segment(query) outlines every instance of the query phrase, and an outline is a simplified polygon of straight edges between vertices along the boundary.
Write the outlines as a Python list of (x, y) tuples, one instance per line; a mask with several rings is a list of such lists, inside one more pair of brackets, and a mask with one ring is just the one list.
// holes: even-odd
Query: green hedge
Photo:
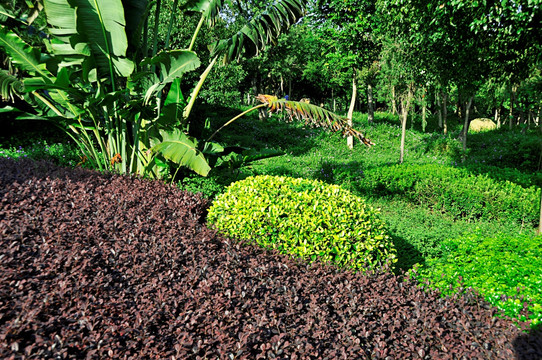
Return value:
[(364, 192), (380, 195), (397, 195), (405, 197), (414, 202), (438, 210), (447, 212), (457, 219), (475, 220), (477, 219), (509, 221), (534, 225), (538, 222), (540, 203), (540, 190), (536, 186), (524, 187), (509, 181), (495, 180), (487, 175), (473, 175), (465, 169), (449, 167), (436, 164), (405, 164), (386, 167), (381, 167), (367, 170), (361, 187)]
[(386, 265), (392, 266), (396, 259), (396, 252), (379, 216), (379, 212), (366, 204), (362, 199), (335, 185), (329, 185), (319, 181), (272, 176), (256, 176), (239, 181), (230, 185), (225, 192), (217, 197), (209, 210), (208, 222), (225, 235), (230, 237), (255, 241), (259, 245), (297, 256), (310, 261), (317, 259), (358, 270), (374, 269)]
[(501, 168), (496, 166), (476, 164), (477, 165), (470, 164), (463, 169), (472, 174), (479, 175), (485, 175), (496, 181), (504, 182), (509, 181), (525, 188), (535, 186), (542, 187), (542, 173), (538, 172), (534, 173), (526, 173), (514, 168)]
[(450, 294), (456, 291), (460, 287), (473, 287), (493, 305), (503, 310), (507, 315), (524, 321), (528, 319), (520, 314), (526, 302), (531, 313), (530, 317), (533, 327), (542, 325), (542, 238), (537, 236), (519, 235), (515, 236), (497, 235), (493, 237), (481, 237), (474, 235), (469, 235), (459, 239), (445, 240), (442, 244), (444, 256), (426, 260), (425, 265), (418, 270), (421, 277), (429, 280), (430, 284), (441, 289), (444, 294)]

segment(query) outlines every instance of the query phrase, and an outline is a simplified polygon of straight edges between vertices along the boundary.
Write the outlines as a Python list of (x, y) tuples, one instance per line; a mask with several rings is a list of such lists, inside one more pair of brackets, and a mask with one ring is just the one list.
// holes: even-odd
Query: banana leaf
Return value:
[(151, 151), (155, 153), (159, 153), (167, 159), (181, 166), (186, 166), (202, 176), (207, 176), (207, 175), (211, 169), (201, 151), (197, 150), (197, 144), (194, 139), (189, 137), (177, 128), (172, 131), (168, 132), (161, 130), (162, 142), (152, 147)]

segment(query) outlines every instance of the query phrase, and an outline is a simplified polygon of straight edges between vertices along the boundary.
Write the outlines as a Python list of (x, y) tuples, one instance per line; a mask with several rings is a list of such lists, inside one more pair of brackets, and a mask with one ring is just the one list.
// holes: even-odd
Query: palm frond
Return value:
[(305, 5), (302, 0), (282, 0), (269, 6), (264, 13), (254, 18), (238, 32), (228, 39), (221, 40), (211, 45), (212, 57), (217, 56), (221, 57), (223, 63), (228, 63), (239, 58), (242, 55), (249, 57), (256, 55), (271, 43), (275, 42), (282, 31), (288, 28), (296, 22), (304, 15)]
[(261, 102), (266, 105), (269, 113), (276, 113), (280, 112), (285, 113), (288, 117), (289, 121), (298, 120), (303, 120), (308, 125), (315, 127), (321, 127), (327, 130), (336, 132), (340, 131), (343, 136), (352, 136), (356, 138), (362, 143), (368, 146), (376, 145), (371, 140), (367, 138), (360, 132), (348, 125), (347, 119), (318, 106), (302, 101), (292, 101), (284, 99), (280, 99), (275, 96), (269, 95), (264, 95), (260, 94), (256, 98)]
[(13, 102), (15, 96), (22, 98), (23, 84), (18, 78), (10, 74), (6, 71), (0, 68), (0, 98), (5, 101), (9, 101)]

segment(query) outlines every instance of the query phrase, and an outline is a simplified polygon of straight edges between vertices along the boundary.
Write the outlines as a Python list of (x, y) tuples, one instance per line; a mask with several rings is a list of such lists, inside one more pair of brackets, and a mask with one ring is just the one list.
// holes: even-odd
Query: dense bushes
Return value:
[(405, 281), (388, 273), (368, 274), (339, 271), (334, 267), (295, 261), (286, 256), (222, 239), (200, 223), (207, 204), (199, 198), (160, 183), (81, 170), (62, 169), (46, 163), (0, 159), (0, 358), (7, 359), (205, 359), (363, 359), (367, 358), (418, 359), (506, 359), (539, 360), (542, 353), (541, 333), (521, 333), (508, 319), (496, 319), (486, 303), (471, 294), (455, 298), (441, 298), (437, 292), (424, 291), (411, 281)]
[(530, 317), (534, 326), (538, 326), (542, 321), (542, 295), (540, 291), (542, 287), (542, 249), (540, 237), (523, 235), (487, 237), (481, 238), (475, 235), (469, 235), (458, 239), (444, 240), (442, 244), (443, 256), (426, 260), (426, 266), (421, 269), (420, 273), (445, 293), (452, 293), (459, 287), (473, 287), (479, 292), (492, 304), (504, 310), (507, 315), (525, 320), (524, 309), (524, 303), (528, 304), (528, 308), (532, 313)]
[(346, 266), (356, 269), (363, 269), (391, 265), (396, 259), (395, 249), (384, 229), (384, 225), (378, 216), (378, 212), (365, 204), (363, 200), (338, 186), (330, 185), (317, 181), (285, 177), (263, 176), (255, 176), (235, 183), (229, 186), (225, 193), (217, 197), (209, 210), (208, 221), (227, 236), (242, 239), (253, 240), (260, 245), (276, 249), (283, 253), (288, 253), (309, 260), (331, 261), (340, 266)]
[(472, 175), (465, 169), (449, 167), (436, 164), (404, 164), (395, 166), (374, 168), (366, 171), (362, 187), (369, 194), (387, 195), (391, 194), (403, 196), (416, 203), (431, 207), (435, 210), (441, 210), (449, 213), (456, 218), (471, 220), (481, 219), (490, 220), (510, 221), (535, 225), (538, 220), (540, 190), (533, 186), (526, 188), (509, 181), (497, 181), (486, 175)]

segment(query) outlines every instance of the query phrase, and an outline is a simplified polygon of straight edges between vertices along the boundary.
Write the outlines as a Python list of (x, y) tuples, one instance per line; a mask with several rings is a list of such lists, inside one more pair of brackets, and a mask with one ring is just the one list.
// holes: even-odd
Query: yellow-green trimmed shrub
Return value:
[(386, 265), (391, 266), (396, 260), (396, 252), (380, 218), (378, 211), (365, 204), (364, 200), (337, 186), (326, 184), (320, 181), (273, 176), (256, 176), (231, 184), (224, 193), (218, 196), (209, 210), (208, 222), (226, 236), (239, 239), (250, 240), (264, 247), (276, 249), (281, 252), (291, 254), (309, 261), (320, 260), (334, 263), (339, 266), (360, 270), (374, 269)]

